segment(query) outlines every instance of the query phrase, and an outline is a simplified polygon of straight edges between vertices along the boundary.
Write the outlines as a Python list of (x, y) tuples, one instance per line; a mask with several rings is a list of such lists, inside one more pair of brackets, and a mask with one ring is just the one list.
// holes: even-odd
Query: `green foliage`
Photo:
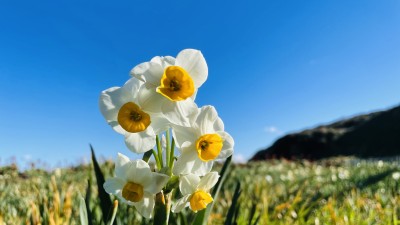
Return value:
[[(274, 225), (287, 224), (400, 224), (400, 170), (399, 161), (360, 160), (353, 158), (337, 158), (315, 162), (301, 161), (299, 162), (279, 160), (238, 165), (232, 164), (224, 184), (220, 189), (218, 197), (209, 217), (208, 224), (223, 225), (234, 198), (237, 181), (241, 184), (241, 194), (238, 199), (235, 209), (236, 221), (238, 225), (270, 224)], [(40, 224), (44, 225), (57, 224), (80, 224), (81, 199), (79, 193), (85, 194), (87, 214), (91, 214), (93, 224), (103, 224), (103, 214), (98, 199), (98, 189), (95, 183), (96, 179), (92, 165), (83, 165), (75, 167), (58, 169), (50, 172), (36, 169), (19, 172), (16, 167), (0, 167), (0, 224)], [(121, 203), (118, 207), (114, 222), (118, 225), (130, 225), (149, 224), (153, 221), (145, 220), (136, 212), (134, 208)], [(170, 215), (170, 224), (183, 225), (193, 224), (196, 215), (188, 209), (180, 213)], [(105, 177), (112, 177), (114, 165), (109, 161), (104, 161), (99, 165)], [(179, 193), (172, 192), (172, 199), (179, 197)], [(219, 165), (215, 170), (220, 171), (223, 165)]]
[(98, 190), (98, 195), (100, 200), (100, 204), (102, 212), (102, 216), (104, 224), (107, 224), (108, 220), (109, 214), (111, 211), (112, 207), (112, 203), (109, 194), (104, 190), (103, 185), (105, 181), (103, 173), (98, 163), (92, 146), (90, 145), (92, 160), (93, 165), (96, 177)]

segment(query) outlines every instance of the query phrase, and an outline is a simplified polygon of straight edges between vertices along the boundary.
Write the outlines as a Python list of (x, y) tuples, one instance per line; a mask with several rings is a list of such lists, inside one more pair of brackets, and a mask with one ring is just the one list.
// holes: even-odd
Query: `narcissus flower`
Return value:
[(200, 179), (199, 176), (192, 174), (188, 174), (181, 177), (179, 183), (179, 187), (183, 197), (177, 200), (177, 202), (172, 206), (171, 210), (175, 213), (179, 212), (186, 207), (189, 206), (192, 211), (196, 212), (200, 210), (205, 209), (209, 203), (210, 203), (214, 200), (208, 191), (217, 183), (219, 176), (217, 172), (210, 172)]
[(168, 120), (160, 112), (160, 106), (159, 109), (159, 114), (153, 110), (151, 112), (148, 107), (156, 108), (157, 106), (140, 102), (139, 95), (139, 90), (143, 83), (143, 82), (134, 78), (132, 78), (126, 82), (123, 87), (113, 87), (106, 90), (101, 93), (99, 104), (101, 112), (109, 124), (117, 132), (125, 136), (125, 143), (130, 150), (136, 153), (143, 153), (153, 148), (156, 143), (156, 134), (157, 134), (167, 129), (169, 124)]
[(192, 49), (185, 49), (178, 54), (176, 59), (170, 56), (162, 57), (155, 57), (149, 62), (142, 63), (135, 67), (131, 71), (131, 75), (145, 82), (145, 86), (142, 86), (139, 98), (144, 104), (159, 105), (162, 112), (172, 123), (183, 126), (190, 126), (192, 117), (196, 114), (197, 106), (194, 102), (197, 90), (205, 81), (208, 75), (208, 68), (205, 59), (200, 51)]
[(130, 161), (128, 157), (119, 153), (118, 156), (115, 167), (115, 177), (106, 180), (103, 186), (107, 193), (115, 195), (123, 202), (134, 206), (141, 215), (147, 218), (151, 218), (155, 203), (154, 198), (155, 194), (159, 193), (169, 180), (169, 176), (151, 171), (149, 166), (144, 160), (138, 160)]
[(205, 106), (200, 109), (191, 127), (173, 126), (173, 132), (176, 143), (180, 149), (181, 153), (174, 167), (173, 173), (177, 175), (192, 173), (201, 176), (211, 171), (214, 160), (220, 159), (224, 159), (233, 154), (234, 139), (224, 130), (224, 125), (222, 121), (219, 117), (214, 107), (210, 106)]

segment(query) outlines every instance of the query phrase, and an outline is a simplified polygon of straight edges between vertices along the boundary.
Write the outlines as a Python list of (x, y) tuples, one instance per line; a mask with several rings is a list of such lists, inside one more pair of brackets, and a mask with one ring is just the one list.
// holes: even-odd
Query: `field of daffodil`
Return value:
[[(232, 165), (227, 173), (226, 180), (222, 186), (207, 224), (223, 224), (229, 213), (233, 201), (237, 201), (233, 219), (239, 224), (352, 224), (356, 225), (367, 224), (400, 224), (400, 164), (398, 159), (388, 161), (370, 160), (361, 160), (353, 158), (337, 158), (318, 162), (298, 161), (275, 161), (251, 163), (243, 165)], [(81, 224), (80, 216), (81, 196), (87, 200), (88, 213), (94, 220), (93, 224), (103, 224), (100, 199), (98, 194), (95, 174), (92, 165), (83, 165), (78, 167), (62, 169), (57, 169), (51, 172), (35, 169), (28, 170), (22, 173), (18, 171), (16, 167), (0, 167), (0, 224), (57, 224)], [(114, 224), (151, 224), (151, 220), (142, 217), (134, 207), (119, 202), (119, 206)], [(189, 208), (185, 208), (179, 213), (171, 213), (170, 224), (192, 224), (195, 214)], [(106, 161), (100, 165), (106, 179), (114, 176), (114, 165), (112, 161)], [(234, 199), (235, 189), (239, 180), (241, 185), (238, 199)], [(185, 196), (177, 191), (172, 198), (177, 200)], [(217, 172), (221, 169), (221, 164), (214, 167)]]

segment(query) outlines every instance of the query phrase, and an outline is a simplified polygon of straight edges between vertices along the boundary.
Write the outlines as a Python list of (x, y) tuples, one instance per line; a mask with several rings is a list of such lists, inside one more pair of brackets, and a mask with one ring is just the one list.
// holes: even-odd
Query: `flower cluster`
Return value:
[[(143, 160), (131, 160), (126, 156), (119, 154), (115, 166), (115, 177), (107, 179), (104, 185), (105, 190), (109, 193), (117, 196), (123, 202), (135, 206), (139, 213), (146, 218), (152, 217), (155, 201), (155, 194), (164, 192), (168, 182), (179, 177), (179, 189), (183, 197), (177, 200), (172, 207), (172, 212), (178, 212), (187, 206), (195, 212), (204, 209), (213, 199), (208, 191), (217, 183), (219, 176), (217, 172), (211, 172), (213, 161), (226, 158), (233, 154), (234, 140), (224, 129), (224, 125), (213, 106), (204, 106), (199, 109), (194, 100), (198, 90), (206, 80), (208, 75), (208, 69), (205, 59), (200, 51), (192, 49), (185, 49), (178, 54), (176, 58), (169, 56), (152, 58), (149, 62), (140, 63), (131, 70), (131, 78), (121, 87), (113, 87), (103, 91), (100, 97), (100, 109), (108, 124), (117, 132), (123, 135), (127, 147), (134, 153), (152, 153), (157, 164), (154, 173), (147, 162)], [(174, 156), (175, 148), (179, 149), (180, 155)], [(165, 134), (166, 138), (162, 140)]]

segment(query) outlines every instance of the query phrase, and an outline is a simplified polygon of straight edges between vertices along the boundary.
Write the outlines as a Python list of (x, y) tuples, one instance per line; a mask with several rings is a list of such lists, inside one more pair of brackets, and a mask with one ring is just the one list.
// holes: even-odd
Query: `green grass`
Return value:
[[(250, 216), (255, 212), (252, 218), (253, 223), (259, 218), (259, 224), (352, 224), (356, 225), (371, 224), (385, 224), (400, 225), (400, 171), (399, 161), (369, 161), (352, 158), (337, 158), (315, 162), (301, 161), (296, 162), (280, 160), (239, 165), (234, 165), (221, 191), (210, 218), (210, 224), (222, 224), (229, 208), (237, 181), (241, 182), (242, 193), (239, 199), (239, 216), (237, 220), (238, 224), (249, 224)], [(83, 165), (75, 168), (60, 169), (50, 172), (32, 169), (20, 174), (15, 167), (6, 167), (0, 168), (0, 225), (7, 224), (80, 224), (79, 215), (79, 196), (86, 196), (89, 179), (92, 184), (90, 188), (91, 193), (90, 198), (89, 211), (96, 220), (97, 224), (101, 224), (102, 215), (97, 196), (94, 173), (92, 167)], [(132, 207), (120, 204), (117, 216), (117, 224), (146, 224)], [(113, 166), (111, 162), (105, 162), (101, 167), (106, 178), (113, 175)], [(172, 216), (183, 216), (190, 219), (195, 215), (191, 212), (187, 211), (180, 215)]]

